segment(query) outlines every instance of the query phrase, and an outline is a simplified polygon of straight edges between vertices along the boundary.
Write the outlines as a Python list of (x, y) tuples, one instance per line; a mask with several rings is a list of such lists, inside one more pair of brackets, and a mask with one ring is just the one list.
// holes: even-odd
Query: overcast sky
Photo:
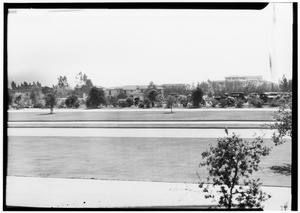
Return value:
[[(8, 16), (8, 73), (9, 81), (15, 80), (16, 83), (38, 81), (45, 85), (57, 84), (58, 75), (67, 76), (70, 85), (75, 86), (75, 75), (81, 71), (86, 74), (92, 81), (96, 85), (108, 87), (135, 84), (147, 84), (152, 81), (157, 84), (168, 83), (187, 83), (211, 80), (224, 80), (224, 76), (235, 75), (262, 75), (264, 79), (277, 81), (284, 74), (290, 79), (292, 75), (292, 4), (286, 3), (276, 3), (275, 10), (276, 22), (273, 26), (273, 4), (269, 4), (265, 9), (256, 11), (214, 10), (113, 10), (109, 9), (65, 10), (39, 10), (35, 9), (17, 10), (11, 10)], [(271, 75), (269, 59), (270, 52), (272, 52), (273, 70), (273, 75)]]

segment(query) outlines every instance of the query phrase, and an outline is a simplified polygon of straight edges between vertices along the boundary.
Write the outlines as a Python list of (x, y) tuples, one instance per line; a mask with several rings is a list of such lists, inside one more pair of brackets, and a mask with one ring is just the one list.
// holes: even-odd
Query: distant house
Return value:
[(261, 76), (245, 76), (231, 75), (233, 76), (229, 76), (225, 77), (225, 81), (229, 82), (238, 81), (244, 83), (251, 83), (257, 86), (262, 84), (263, 82), (263, 77)]
[(20, 94), (31, 95), (29, 94), (33, 91), (38, 91), (36, 90), (40, 91), (41, 89), (33, 85), (31, 86), (27, 86), (27, 88), (19, 88), (13, 89), (10, 91), (14, 94)]

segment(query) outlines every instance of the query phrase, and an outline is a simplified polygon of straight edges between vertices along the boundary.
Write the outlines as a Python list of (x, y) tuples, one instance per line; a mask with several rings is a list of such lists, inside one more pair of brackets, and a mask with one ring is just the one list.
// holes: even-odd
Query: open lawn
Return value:
[[(95, 137), (29, 137), (9, 136), (8, 141), (8, 176), (50, 177), (71, 178), (103, 179), (116, 180), (131, 180), (169, 182), (178, 182), (197, 183), (198, 179), (196, 173), (197, 171), (204, 179), (208, 174), (206, 168), (199, 168), (198, 166), (201, 159), (201, 153), (209, 147), (209, 143), (216, 144), (217, 140), (213, 138), (206, 139), (206, 138), (197, 139), (193, 138), (129, 138)], [(291, 186), (290, 166), (291, 164), (291, 145), (290, 141), (280, 146), (274, 147), (270, 155), (262, 159), (259, 171), (253, 176), (262, 178), (263, 185), (270, 186)], [(269, 139), (265, 139), (266, 144), (270, 146), (274, 144)]]
[(69, 110), (62, 111), (58, 110), (54, 110), (54, 114), (49, 114), (49, 110), (35, 111), (9, 111), (8, 116), (8, 121), (269, 121), (273, 120), (272, 113), (275, 109), (269, 110), (264, 109), (262, 110), (248, 110), (234, 109), (222, 110), (214, 109), (210, 110), (204, 109), (195, 109), (175, 111), (172, 115), (169, 110), (155, 110), (155, 111), (144, 109), (146, 110), (107, 110), (103, 111), (100, 109), (98, 110)]

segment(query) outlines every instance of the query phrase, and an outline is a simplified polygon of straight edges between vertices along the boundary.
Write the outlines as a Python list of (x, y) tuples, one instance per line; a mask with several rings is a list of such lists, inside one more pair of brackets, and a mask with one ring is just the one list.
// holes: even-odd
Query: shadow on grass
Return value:
[(281, 166), (274, 166), (268, 167), (275, 173), (277, 173), (288, 176), (291, 175), (291, 164), (285, 164)]
[(172, 112), (163, 112), (163, 114), (175, 114), (175, 112), (170, 113)]
[(37, 114), (40, 115), (53, 115), (55, 113), (43, 113), (41, 114)]

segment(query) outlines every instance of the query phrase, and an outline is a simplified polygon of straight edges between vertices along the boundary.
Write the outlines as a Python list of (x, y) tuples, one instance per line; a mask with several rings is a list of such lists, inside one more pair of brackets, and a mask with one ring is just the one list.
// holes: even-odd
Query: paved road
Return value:
[[(199, 188), (197, 184), (173, 183), (141, 182), (143, 181), (120, 181), (98, 180), (67, 179), (51, 178), (16, 177), (7, 177), (8, 184), (7, 195), (7, 205), (45, 207), (80, 208), (131, 207), (141, 207), (186, 206), (203, 207), (201, 208), (215, 207), (216, 203), (209, 199), (205, 199), (204, 195)], [(282, 205), (288, 204), (288, 210), (290, 210), (291, 204), (291, 189), (283, 187), (262, 187), (263, 191), (272, 196), (270, 199), (263, 203), (265, 211), (280, 211)]]
[[(160, 137), (183, 138), (212, 138), (225, 137), (226, 135), (224, 129), (167, 129), (169, 128), (161, 129), (155, 129), (145, 128), (141, 129), (125, 128), (100, 128), (102, 129), (94, 128), (8, 128), (8, 136), (42, 136), (65, 137)], [(229, 133), (234, 132), (244, 138), (252, 138), (255, 136), (261, 136), (265, 138), (271, 138), (273, 131), (266, 129), (261, 130), (259, 129), (229, 129)]]
[(8, 127), (11, 128), (136, 128), (154, 128), (159, 129), (168, 128), (173, 129), (171, 128), (192, 129), (199, 129), (203, 128), (210, 129), (224, 129), (225, 127), (229, 128), (238, 129), (268, 129), (270, 124), (274, 122), (239, 121), (179, 121), (155, 121), (157, 122), (149, 121), (145, 121), (141, 122), (133, 121), (129, 122), (125, 121), (121, 121), (117, 122), (113, 121), (79, 121), (81, 122), (74, 121), (70, 121), (66, 122), (62, 121), (58, 122), (33, 122), (35, 121), (27, 122), (21, 122), (17, 121), (15, 122), (8, 122)]

